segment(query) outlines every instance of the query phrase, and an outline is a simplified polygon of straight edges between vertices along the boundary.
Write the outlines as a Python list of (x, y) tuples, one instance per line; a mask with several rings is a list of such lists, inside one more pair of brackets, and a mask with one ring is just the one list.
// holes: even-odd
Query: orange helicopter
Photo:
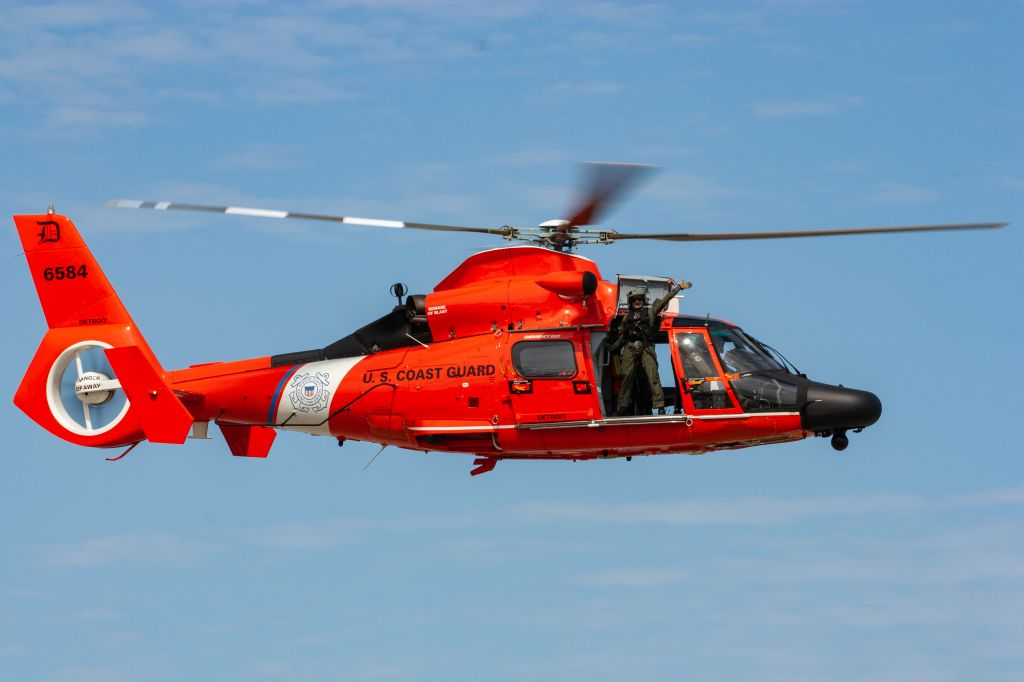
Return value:
[[(476, 455), (472, 476), (492, 470), (500, 459), (598, 459), (674, 453), (695, 454), (824, 436), (840, 451), (848, 446), (848, 435), (876, 423), (881, 413), (881, 401), (870, 392), (815, 382), (798, 372), (781, 354), (728, 321), (682, 314), (678, 297), (670, 299), (646, 342), (669, 350), (671, 379), (661, 391), (667, 408), (652, 414), (652, 388), (639, 370), (624, 376), (614, 351), (629, 298), (667, 299), (674, 281), (660, 276), (622, 276), (606, 281), (593, 261), (571, 252), (579, 245), (638, 239), (677, 241), (734, 240), (1001, 228), (1005, 222), (755, 233), (628, 233), (590, 227), (613, 200), (651, 167), (625, 164), (590, 164), (591, 188), (572, 217), (531, 228), (479, 228), (233, 207), (123, 200), (110, 201), (114, 207), (201, 211), (267, 218), (319, 220), (361, 226), (488, 234), (531, 243), (483, 251), (468, 258), (425, 295), (409, 295), (400, 283), (391, 288), (399, 304), (381, 318), (322, 348), (229, 362), (211, 362), (177, 370), (164, 370), (69, 218), (53, 213), (14, 216), (30, 271), (49, 327), (14, 397), (15, 404), (39, 425), (70, 443), (101, 448), (126, 448), (118, 460), (143, 441), (183, 444), (188, 437), (207, 438), (209, 422), (217, 423), (233, 456), (266, 458), (280, 429), (423, 451), (446, 451)], [(615, 409), (617, 396), (627, 381), (635, 382), (629, 412)]]

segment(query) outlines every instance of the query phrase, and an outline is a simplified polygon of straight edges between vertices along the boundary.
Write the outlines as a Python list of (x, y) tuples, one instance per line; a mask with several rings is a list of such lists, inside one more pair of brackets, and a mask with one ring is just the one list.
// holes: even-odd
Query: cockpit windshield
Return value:
[(769, 371), (788, 371), (785, 365), (757, 341), (749, 337), (740, 329), (735, 327), (718, 326), (710, 330), (710, 337), (723, 366), (725, 372), (731, 374), (745, 374)]

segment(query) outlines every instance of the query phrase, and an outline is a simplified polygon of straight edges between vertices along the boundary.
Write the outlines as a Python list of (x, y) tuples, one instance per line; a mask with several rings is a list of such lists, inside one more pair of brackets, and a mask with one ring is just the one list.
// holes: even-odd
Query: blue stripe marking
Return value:
[(295, 365), (283, 376), (274, 392), (271, 402), (268, 415), (267, 424), (275, 424), (275, 418), (278, 405), (282, 390), (287, 381), (294, 375), (301, 366), (302, 365)]

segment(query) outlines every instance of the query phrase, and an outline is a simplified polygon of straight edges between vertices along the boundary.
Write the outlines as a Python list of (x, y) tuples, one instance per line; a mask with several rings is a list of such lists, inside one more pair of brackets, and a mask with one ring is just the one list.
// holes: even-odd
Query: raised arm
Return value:
[(668, 281), (671, 287), (667, 294), (657, 301), (651, 308), (652, 325), (657, 324), (657, 318), (664, 310), (673, 297), (677, 295), (680, 290), (692, 288), (692, 283), (682, 280), (678, 282), (669, 277)]

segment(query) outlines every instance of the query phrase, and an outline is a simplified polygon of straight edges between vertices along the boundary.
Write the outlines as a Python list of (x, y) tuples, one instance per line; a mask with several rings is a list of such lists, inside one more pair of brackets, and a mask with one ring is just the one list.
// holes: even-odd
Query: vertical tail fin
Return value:
[(33, 279), (48, 325), (52, 329), (57, 328), (103, 324), (133, 324), (130, 316), (72, 222), (64, 216), (53, 214), (14, 217)]
[[(44, 337), (15, 395), (14, 403), (40, 425), (60, 437), (76, 444), (109, 447), (134, 443), (146, 438), (160, 442), (183, 442), (191, 419), (187, 411), (164, 384), (164, 371), (71, 220), (58, 214), (14, 216), (16, 226), (49, 330)], [(131, 409), (131, 399), (154, 393), (162, 397), (158, 404)], [(132, 347), (131, 353), (106, 353), (111, 349), (121, 349)], [(114, 366), (129, 374), (117, 378)]]

